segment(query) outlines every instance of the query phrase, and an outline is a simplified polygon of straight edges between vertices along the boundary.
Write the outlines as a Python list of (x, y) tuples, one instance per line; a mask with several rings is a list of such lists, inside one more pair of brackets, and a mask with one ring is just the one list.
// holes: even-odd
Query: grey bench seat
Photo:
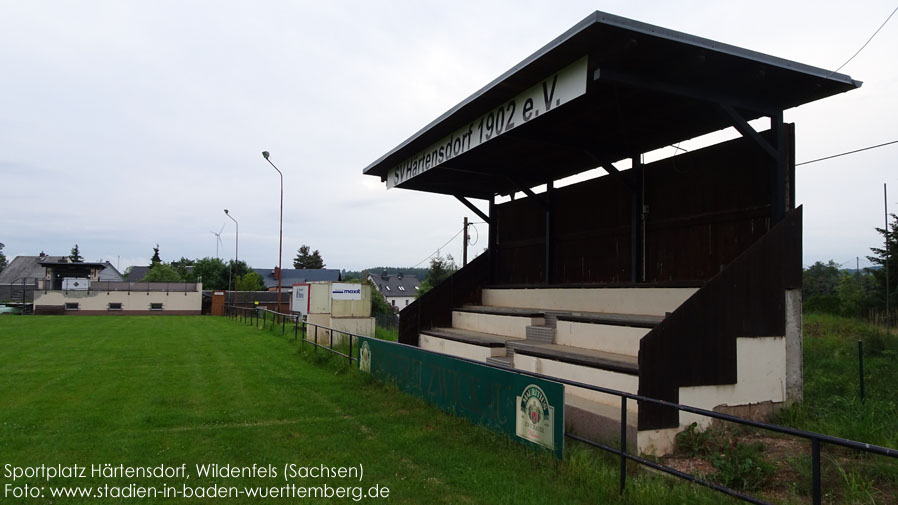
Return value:
[(510, 316), (527, 317), (535, 318), (536, 317), (544, 317), (546, 311), (538, 309), (504, 307), (475, 305), (466, 305), (453, 309), (454, 311), (475, 313), (482, 314)]
[(638, 375), (638, 357), (595, 350), (562, 345), (529, 341), (512, 340), (507, 342), (506, 346), (517, 354), (526, 355), (594, 368), (598, 368), (631, 375)]
[(436, 328), (428, 330), (424, 330), (419, 333), (423, 334), (473, 345), (488, 347), (506, 347), (506, 342), (518, 340), (514, 338), (505, 336), (468, 330), (463, 330), (451, 328)]
[(544, 317), (548, 315), (555, 316), (558, 320), (575, 322), (649, 328), (653, 328), (663, 320), (663, 316), (635, 314), (602, 313), (596, 312), (547, 310), (534, 308), (521, 308), (475, 305), (466, 305), (458, 308), (454, 311), (496, 315), (526, 317)]
[(661, 316), (630, 314), (597, 313), (591, 312), (571, 312), (569, 313), (558, 313), (557, 318), (560, 321), (567, 321), (585, 323), (600, 324), (649, 328), (654, 328), (665, 318)]

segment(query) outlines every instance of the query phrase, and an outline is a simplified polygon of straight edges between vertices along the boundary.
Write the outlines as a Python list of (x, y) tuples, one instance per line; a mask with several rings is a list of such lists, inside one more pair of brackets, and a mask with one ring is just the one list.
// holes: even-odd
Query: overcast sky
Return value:
[[(147, 263), (157, 242), (164, 260), (216, 256), (216, 233), (223, 227), (221, 258), (234, 257), (235, 226), (222, 212), (226, 207), (240, 223), (239, 257), (257, 268), (277, 265), (279, 177), (260, 155), (265, 149), (284, 174), (284, 263), (287, 267), (302, 243), (319, 250), (330, 268), (358, 269), (378, 265), (413, 266), (458, 233), (464, 216), (480, 220), (453, 198), (398, 189), (387, 190), (378, 178), (362, 175), (363, 168), (596, 9), (827, 69), (835, 69), (854, 53), (895, 8), (895, 0), (858, 2), (584, 1), (329, 2), (131, 1), (31, 2), (0, 0), (0, 237), (6, 255), (67, 254), (76, 242), (87, 260), (109, 260), (121, 267)], [(850, 268), (880, 242), (874, 227), (883, 225), (883, 183), (889, 183), (891, 212), (898, 212), (898, 144), (797, 168), (797, 199), (804, 206), (804, 263), (832, 259)], [(798, 162), (898, 139), (898, 14), (842, 72), (865, 83), (861, 89), (787, 111), (784, 119), (797, 124), (796, 157)], [(442, 251), (461, 257), (460, 235)], [(485, 245), (486, 226), (481, 226), (476, 251)]]

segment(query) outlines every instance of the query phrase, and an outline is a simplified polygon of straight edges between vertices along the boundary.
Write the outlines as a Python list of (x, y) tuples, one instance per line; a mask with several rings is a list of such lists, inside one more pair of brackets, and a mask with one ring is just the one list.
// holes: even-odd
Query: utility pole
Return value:
[(889, 325), (890, 318), (889, 311), (890, 307), (889, 300), (889, 291), (890, 287), (889, 276), (889, 226), (888, 219), (887, 196), (887, 184), (884, 182), (884, 196), (885, 242), (885, 297), (886, 319), (887, 328)]
[(468, 240), (469, 239), (468, 234), (468, 219), (465, 215), (463, 223), (463, 267), (467, 265)]

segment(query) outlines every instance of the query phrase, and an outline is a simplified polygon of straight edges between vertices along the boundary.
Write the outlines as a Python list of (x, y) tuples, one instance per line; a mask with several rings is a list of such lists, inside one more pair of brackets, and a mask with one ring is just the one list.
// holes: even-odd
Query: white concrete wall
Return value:
[[(553, 376), (570, 380), (636, 394), (638, 389), (638, 377), (631, 375), (595, 368), (567, 363), (549, 359), (514, 353), (514, 364), (516, 369)], [(572, 386), (565, 385), (565, 395), (575, 396), (587, 401), (612, 406), (620, 407), (620, 397)], [(628, 402), (628, 412), (637, 412), (636, 402)]]
[(544, 324), (544, 319), (518, 316), (510, 316), (459, 311), (452, 311), (452, 328), (475, 331), (522, 339), (526, 337), (526, 326)]
[[(162, 313), (174, 311), (181, 313), (189, 312), (199, 314), (202, 308), (202, 286), (198, 283), (196, 291), (184, 292), (96, 291), (44, 291), (36, 290), (34, 294), (34, 305), (64, 305), (68, 303), (79, 303), (79, 313), (96, 313), (125, 314), (129, 312), (145, 312), (150, 311), (150, 303), (162, 303), (164, 308), (160, 311), (152, 311)], [(122, 303), (122, 310), (109, 311), (109, 303)]]
[(559, 320), (557, 324), (554, 343), (564, 345), (633, 356), (638, 356), (640, 341), (651, 329), (645, 328), (566, 321)]
[(566, 311), (576, 311), (664, 316), (666, 312), (672, 312), (695, 292), (698, 288), (589, 288), (577, 289), (555, 288), (543, 289), (483, 289), (482, 304), (490, 306), (530, 308)]
[[(373, 337), (375, 332), (375, 319), (372, 317), (332, 317), (330, 320), (330, 325), (333, 329), (358, 335), (369, 337)], [(340, 336), (339, 332), (337, 335)]]
[(637, 449), (640, 454), (645, 454), (659, 457), (671, 454), (676, 450), (676, 435), (681, 432), (683, 428), (673, 428), (654, 430), (637, 431)]
[[(341, 332), (345, 332), (368, 337), (373, 337), (375, 333), (375, 319), (372, 317), (331, 317), (330, 314), (309, 314), (306, 322), (318, 325), (317, 332), (317, 342), (321, 345), (329, 345), (331, 341), (329, 327), (335, 330), (333, 338), (333, 344), (337, 345), (349, 339)], [(306, 341), (315, 341), (316, 330), (314, 326), (307, 326)]]
[(310, 284), (309, 313), (312, 314), (331, 314), (331, 291), (329, 282), (314, 282)]
[[(755, 404), (769, 401), (779, 403), (785, 401), (786, 375), (786, 343), (784, 337), (761, 337), (757, 338), (737, 338), (737, 383), (733, 385), (720, 385), (688, 387), (679, 388), (679, 403), (709, 410), (719, 406), (734, 406)], [(700, 427), (710, 426), (711, 418), (680, 412), (680, 426), (687, 426), (695, 421)]]
[(419, 334), (419, 347), (422, 349), (441, 353), (453, 356), (466, 358), (479, 361), (485, 361), (487, 357), (496, 356), (504, 356), (506, 352), (505, 347), (490, 347), (474, 345), (456, 341), (436, 337), (424, 334)]
[[(784, 401), (786, 393), (786, 339), (782, 337), (763, 337), (759, 338), (737, 338), (737, 384), (731, 385), (684, 387), (679, 389), (679, 403), (685, 405), (711, 410), (721, 406), (738, 406), (758, 404), (766, 402), (780, 403)], [(672, 453), (676, 446), (675, 436), (694, 421), (702, 429), (707, 429), (712, 424), (712, 418), (684, 412), (679, 412), (679, 428), (639, 431), (637, 437), (637, 448), (642, 453), (659, 456)]]

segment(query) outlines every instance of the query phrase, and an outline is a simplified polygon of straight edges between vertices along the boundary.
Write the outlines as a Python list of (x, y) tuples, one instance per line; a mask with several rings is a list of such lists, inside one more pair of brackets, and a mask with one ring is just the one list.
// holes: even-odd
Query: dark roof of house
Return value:
[(74, 262), (54, 260), (48, 260), (44, 259), (38, 262), (42, 268), (51, 267), (59, 267), (72, 268), (72, 269), (80, 267), (82, 268), (86, 267), (104, 269), (108, 263), (104, 262)]
[[(486, 199), (532, 187), (732, 126), (736, 116), (745, 121), (780, 114), (783, 110), (857, 88), (862, 84), (849, 76), (652, 25), (597, 11), (449, 110), (364, 169), (363, 173), (380, 177), (388, 186)], [(577, 68), (568, 75), (586, 91), (570, 91), (569, 102), (552, 107), (550, 93), (563, 70)], [(504, 124), (499, 130), (488, 127), (502, 114)], [(544, 96), (551, 113), (537, 114)], [(530, 94), (537, 97), (530, 104), (516, 100)], [(525, 107), (530, 113), (527, 120), (520, 119)], [(445, 156), (437, 150), (448, 145)], [(514, 125), (507, 124), (513, 113)], [(487, 124), (485, 134), (479, 127)]]
[(132, 266), (130, 271), (127, 275), (127, 280), (130, 282), (138, 282), (142, 281), (147, 274), (149, 270), (150, 266)]
[(0, 284), (14, 283), (24, 278), (44, 278), (46, 266), (67, 265), (80, 265), (101, 268), (99, 272), (99, 280), (103, 281), (118, 282), (122, 281), (122, 276), (118, 271), (109, 261), (80, 263), (76, 264), (65, 263), (66, 256), (16, 256), (0, 274)]
[[(282, 288), (292, 286), (293, 284), (322, 281), (338, 281), (342, 280), (340, 269), (283, 269), (281, 283)], [(262, 276), (266, 289), (277, 288), (278, 281), (274, 276), (274, 269), (265, 269), (255, 268), (252, 270)]]
[(0, 274), (0, 284), (10, 284), (20, 282), (24, 278), (38, 278), (43, 279), (46, 273), (44, 268), (40, 263), (44, 261), (51, 261), (55, 262), (65, 258), (65, 256), (18, 256), (14, 258)]
[(391, 275), (387, 274), (369, 274), (369, 278), (374, 282), (379, 292), (386, 297), (407, 296), (415, 296), (418, 292), (417, 288), (420, 284), (416, 276), (396, 274)]
[[(141, 282), (145, 278), (148, 273), (151, 266), (132, 266), (127, 278), (128, 282)], [(194, 267), (191, 265), (184, 268), (189, 273)]]

